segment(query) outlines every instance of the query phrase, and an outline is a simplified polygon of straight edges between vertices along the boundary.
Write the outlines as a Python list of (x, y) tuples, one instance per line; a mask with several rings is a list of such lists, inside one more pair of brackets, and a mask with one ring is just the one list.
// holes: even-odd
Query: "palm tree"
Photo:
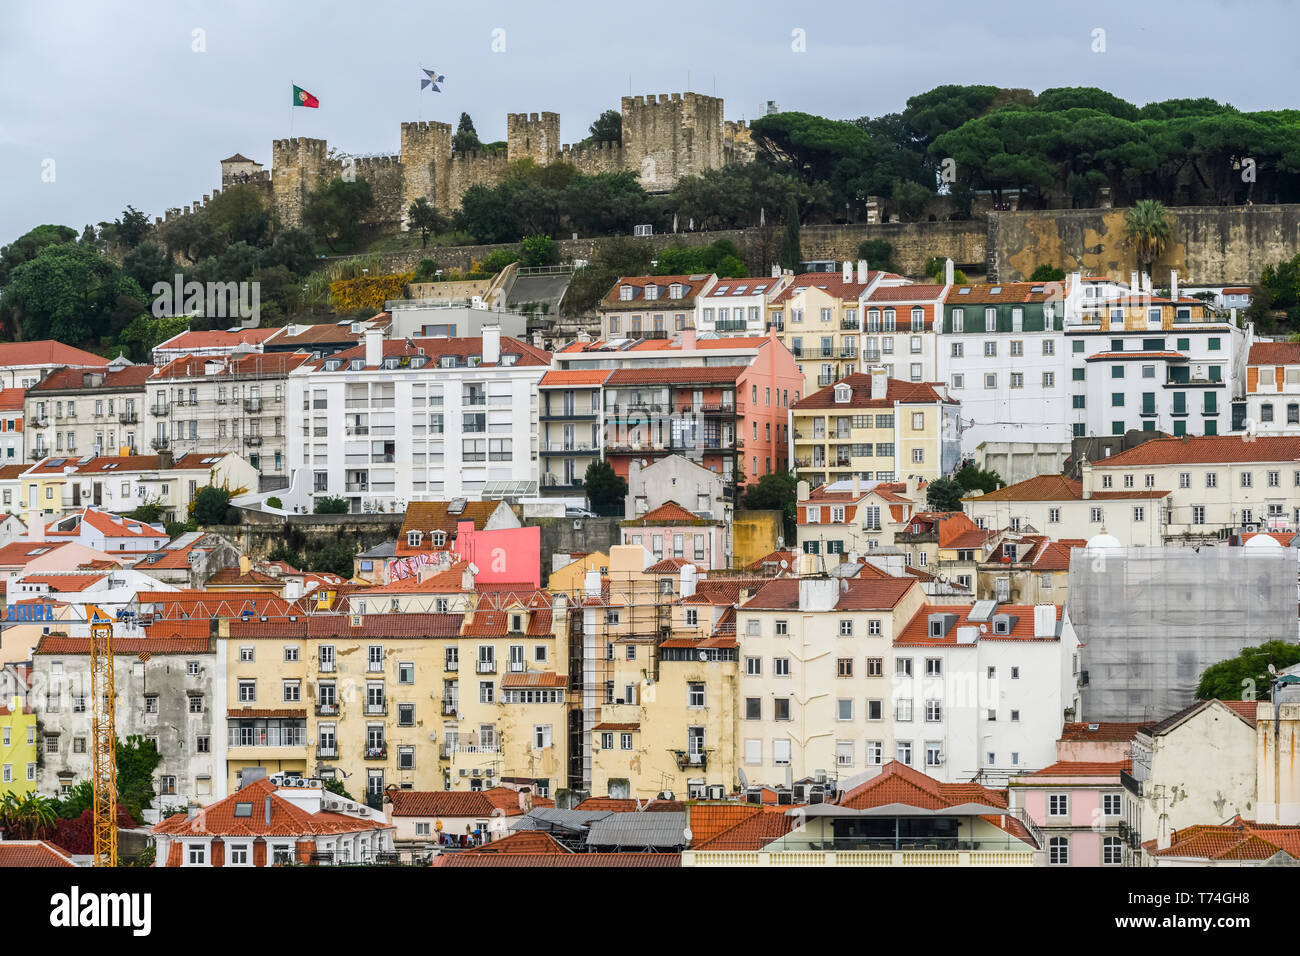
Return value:
[(1140, 267), (1149, 275), (1155, 260), (1162, 255), (1173, 231), (1165, 207), (1158, 200), (1139, 200), (1127, 211), (1125, 219), (1125, 232), (1128, 243), (1134, 248)]
[(56, 803), (51, 799), (29, 790), (21, 799), (13, 792), (6, 793), (0, 801), (0, 823), (9, 838), (24, 839), (39, 838), (41, 834), (54, 824), (58, 816)]

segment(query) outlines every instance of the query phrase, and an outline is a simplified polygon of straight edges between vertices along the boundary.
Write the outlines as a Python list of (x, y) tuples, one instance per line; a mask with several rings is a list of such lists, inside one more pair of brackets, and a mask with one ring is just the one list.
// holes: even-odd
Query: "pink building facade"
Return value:
[(1131, 769), (1131, 760), (1110, 762), (1062, 761), (1031, 774), (1011, 779), (1008, 783), (1010, 806), (1022, 809), (1041, 830), (1048, 866), (1090, 867), (1123, 865), (1124, 843), (1120, 832), (1126, 796), (1120, 781), (1120, 772)]

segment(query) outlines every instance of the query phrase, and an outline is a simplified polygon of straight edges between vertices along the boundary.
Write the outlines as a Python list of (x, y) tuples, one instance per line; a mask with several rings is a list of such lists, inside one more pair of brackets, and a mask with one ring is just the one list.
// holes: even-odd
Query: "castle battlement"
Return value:
[[(736, 140), (748, 140), (747, 123), (724, 123), (722, 99), (686, 91), (621, 97), (623, 141), (570, 144), (560, 143), (560, 114), (548, 111), (507, 113), (507, 150), (452, 153), (453, 125), (434, 120), (401, 122), (401, 153), (354, 158), (354, 168), (376, 188), (376, 208), (371, 218), (377, 223), (405, 223), (407, 208), (417, 199), (427, 199), (445, 214), (456, 210), (465, 191), (472, 186), (500, 183), (508, 163), (529, 158), (541, 165), (569, 161), (585, 173), (635, 171), (648, 191), (670, 190), (681, 177), (739, 160), (742, 153)], [(277, 213), (286, 226), (301, 225), (303, 208), (312, 192), (339, 174), (343, 161), (328, 158), (327, 140), (305, 136), (273, 140), (271, 171), (242, 170), (222, 179), (225, 187), (250, 182), (269, 186)], [(168, 214), (184, 215), (189, 211), (169, 210)]]

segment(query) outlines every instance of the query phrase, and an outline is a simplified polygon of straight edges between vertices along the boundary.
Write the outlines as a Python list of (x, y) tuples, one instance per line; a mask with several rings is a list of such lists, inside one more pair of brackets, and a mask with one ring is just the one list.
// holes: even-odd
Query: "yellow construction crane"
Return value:
[(92, 726), (93, 842), (94, 867), (111, 867), (117, 865), (117, 818), (115, 700), (113, 642), (113, 620), (96, 605), (86, 604), (86, 618), (90, 626)]

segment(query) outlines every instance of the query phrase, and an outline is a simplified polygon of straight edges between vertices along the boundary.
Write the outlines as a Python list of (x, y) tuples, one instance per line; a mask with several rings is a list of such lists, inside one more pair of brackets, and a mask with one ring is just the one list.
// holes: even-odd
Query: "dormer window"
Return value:
[(523, 614), (516, 613), (511, 615), (510, 620), (510, 631), (514, 633), (521, 633), (523, 630)]
[(620, 299), (623, 301), (629, 301), (633, 299), (634, 295), (634, 288), (629, 285), (620, 286)]
[(645, 287), (644, 291), (646, 300), (656, 300), (658, 297), (658, 285), (650, 284)]
[(431, 533), (431, 544), (435, 547), (443, 547), (446, 543), (446, 532), (439, 530), (437, 530)]
[(850, 386), (846, 384), (837, 384), (834, 389), (834, 395), (836, 403), (847, 403), (851, 401), (852, 394), (852, 390)]
[(353, 358), (350, 363), (350, 370), (357, 371), (364, 370), (366, 364), (364, 358)]
[(449, 355), (441, 357), (439, 364), (443, 368), (454, 368), (456, 365), (456, 357)]
[(337, 371), (341, 366), (341, 360), (328, 360), (325, 365), (325, 371)]
[(942, 638), (944, 635), (943, 620), (939, 618), (930, 619), (929, 626), (929, 636), (932, 638)]
[(682, 298), (683, 294), (683, 288), (681, 284), (672, 284), (669, 288), (669, 298), (676, 299)]
[(422, 531), (418, 530), (412, 530), (407, 533), (407, 542), (409, 547), (417, 548), (420, 546), (422, 539)]
[(382, 363), (382, 367), (389, 370), (398, 368), (398, 359), (395, 357), (384, 358)]

